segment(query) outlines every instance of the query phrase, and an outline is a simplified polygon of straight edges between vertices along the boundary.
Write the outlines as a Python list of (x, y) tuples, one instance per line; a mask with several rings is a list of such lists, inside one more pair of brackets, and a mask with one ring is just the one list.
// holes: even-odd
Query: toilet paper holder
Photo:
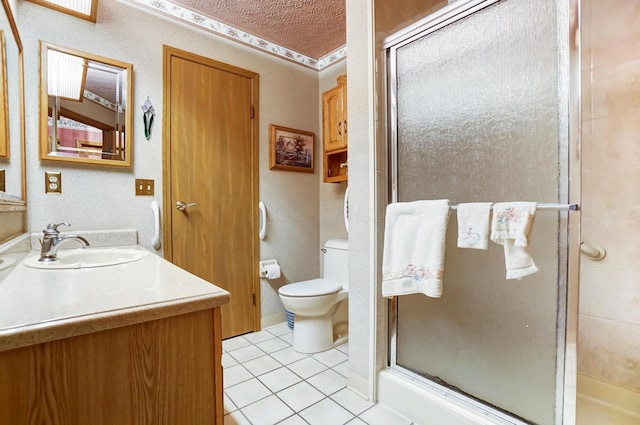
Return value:
[(259, 261), (259, 273), (260, 277), (266, 277), (267, 273), (266, 269), (264, 268), (268, 265), (279, 265), (276, 259), (271, 259), (267, 260), (263, 260)]

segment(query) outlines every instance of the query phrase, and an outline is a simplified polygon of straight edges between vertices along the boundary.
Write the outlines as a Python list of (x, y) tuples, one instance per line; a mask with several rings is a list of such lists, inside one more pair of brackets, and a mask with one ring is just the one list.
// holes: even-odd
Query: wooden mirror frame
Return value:
[[(65, 162), (70, 163), (80, 163), (104, 166), (132, 168), (133, 158), (133, 65), (128, 63), (78, 50), (40, 41), (40, 77), (39, 100), (40, 139), (39, 144), (40, 160)], [(50, 49), (60, 52), (81, 57), (88, 61), (98, 62), (126, 70), (126, 85), (127, 91), (126, 96), (125, 129), (124, 147), (125, 153), (123, 160), (96, 158), (89, 158), (60, 155), (53, 151), (49, 140), (48, 129), (48, 74), (47, 70), (48, 60), (48, 53)]]
[[(23, 230), (24, 230), (26, 223), (24, 215), (26, 211), (26, 160), (25, 137), (25, 118), (24, 85), (24, 68), (23, 47), (12, 10), (8, 0), (1, 0), (4, 11), (13, 36), (13, 40), (16, 44), (17, 49), (18, 95), (18, 105), (9, 105), (9, 107), (17, 109), (19, 132), (18, 139), (19, 148), (18, 153), (12, 152), (20, 155), (19, 159), (12, 164), (20, 168), (20, 199), (14, 199), (14, 197), (4, 197), (0, 196), (0, 213), (11, 213), (11, 218), (6, 218), (11, 222), (21, 221)], [(11, 235), (5, 234), (0, 230), (0, 241)], [(0, 217), (0, 227), (4, 227), (4, 221)], [(5, 89), (4, 97), (8, 95)], [(7, 120), (11, 120), (9, 115)], [(3, 168), (0, 163), (0, 168)]]

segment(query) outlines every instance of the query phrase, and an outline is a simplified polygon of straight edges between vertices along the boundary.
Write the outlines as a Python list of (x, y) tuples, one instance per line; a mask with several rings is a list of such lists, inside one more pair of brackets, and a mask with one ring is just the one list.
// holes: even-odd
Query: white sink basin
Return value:
[(110, 247), (106, 248), (94, 248), (78, 249), (60, 250), (57, 254), (58, 260), (51, 262), (42, 262), (38, 261), (40, 254), (31, 255), (24, 260), (24, 265), (31, 268), (48, 269), (70, 269), (83, 268), (102, 267), (116, 265), (140, 260), (144, 258), (148, 255), (148, 251), (134, 248), (117, 248)]

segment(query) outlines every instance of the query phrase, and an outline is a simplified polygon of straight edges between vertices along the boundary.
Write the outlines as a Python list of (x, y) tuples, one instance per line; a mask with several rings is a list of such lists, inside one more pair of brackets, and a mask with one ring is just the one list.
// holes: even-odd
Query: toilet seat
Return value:
[(288, 284), (278, 289), (279, 294), (289, 297), (310, 297), (326, 295), (336, 293), (342, 290), (342, 284), (334, 281), (320, 278)]

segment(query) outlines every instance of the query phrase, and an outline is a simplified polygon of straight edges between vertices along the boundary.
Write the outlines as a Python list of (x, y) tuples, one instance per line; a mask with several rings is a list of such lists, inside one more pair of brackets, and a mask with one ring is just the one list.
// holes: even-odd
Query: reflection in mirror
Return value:
[(40, 159), (127, 167), (131, 167), (132, 141), (132, 114), (129, 107), (132, 102), (132, 65), (122, 62), (75, 50), (41, 42), (40, 48), (41, 62), (40, 115)]
[[(0, 87), (0, 100), (2, 107), (0, 114), (0, 212), (11, 211), (25, 211), (24, 142), (24, 102), (23, 93), (24, 87), (22, 75), (23, 69), (22, 45), (11, 8), (8, 2), (3, 0), (3, 11), (0, 11), (0, 35), (2, 42), (0, 52), (1, 56)], [(0, 218), (0, 227), (6, 227), (4, 221)], [(4, 236), (0, 230), (0, 239)]]

